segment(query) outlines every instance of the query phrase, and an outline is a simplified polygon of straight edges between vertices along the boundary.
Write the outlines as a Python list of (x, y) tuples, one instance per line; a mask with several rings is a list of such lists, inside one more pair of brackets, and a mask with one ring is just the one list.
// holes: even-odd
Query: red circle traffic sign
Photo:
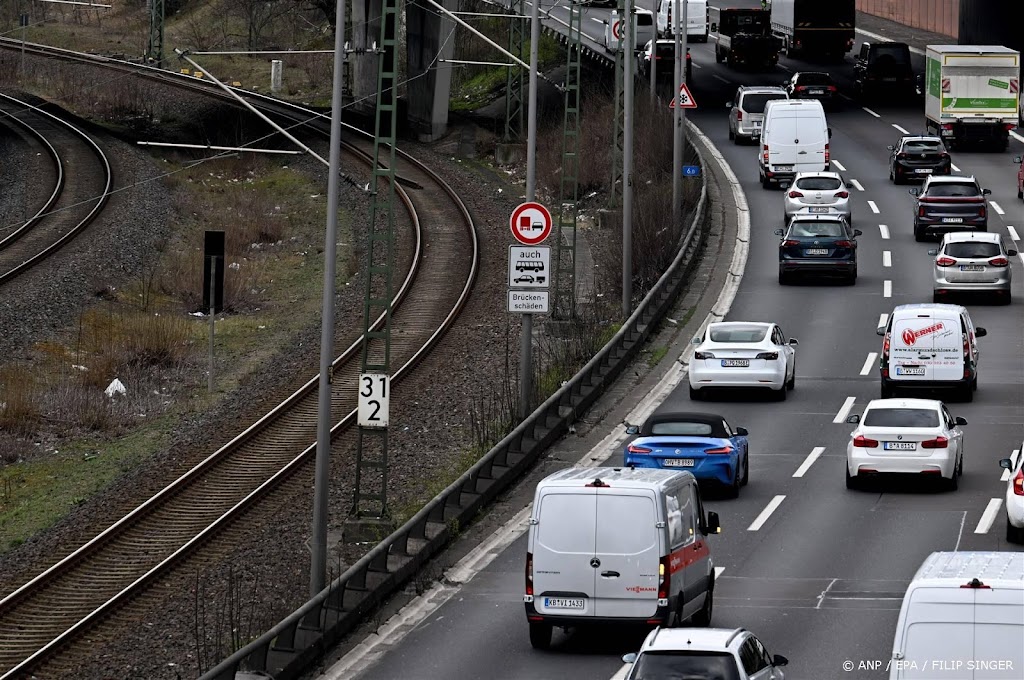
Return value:
[(542, 242), (550, 235), (552, 227), (552, 217), (547, 208), (538, 202), (527, 202), (519, 205), (513, 210), (510, 220), (510, 227), (514, 237), (521, 243), (529, 246), (536, 245)]
[(613, 24), (612, 29), (613, 37), (618, 40), (622, 40), (622, 20), (618, 20)]

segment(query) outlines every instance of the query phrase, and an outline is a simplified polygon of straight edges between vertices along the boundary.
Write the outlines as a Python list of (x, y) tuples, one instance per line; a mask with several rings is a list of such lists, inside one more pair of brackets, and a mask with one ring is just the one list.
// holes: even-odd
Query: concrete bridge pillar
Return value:
[(369, 51), (374, 43), (380, 43), (382, 0), (351, 0), (352, 52), (348, 57), (351, 71), (351, 86), (356, 110), (364, 113), (373, 112), (375, 108), (379, 62), (379, 55)]
[[(406, 4), (408, 128), (422, 141), (431, 141), (444, 135), (447, 129), (452, 69), (452, 65), (438, 60), (453, 58), (456, 23), (442, 14), (424, 0), (408, 0)], [(438, 0), (447, 10), (456, 11), (458, 7), (457, 0)]]

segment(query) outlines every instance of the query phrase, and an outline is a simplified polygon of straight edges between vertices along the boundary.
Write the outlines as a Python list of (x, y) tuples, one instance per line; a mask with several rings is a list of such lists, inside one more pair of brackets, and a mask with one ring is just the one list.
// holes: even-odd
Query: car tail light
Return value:
[(936, 265), (941, 267), (945, 267), (954, 265), (958, 262), (956, 259), (946, 256), (941, 256), (936, 259)]
[(845, 240), (840, 240), (835, 243), (836, 247), (841, 247), (850, 248), (854, 247), (853, 241)]
[(873, 439), (867, 438), (862, 435), (859, 435), (853, 439), (853, 446), (860, 448), (874, 448), (878, 446), (878, 441)]
[(897, 154), (896, 153), (896, 158), (899, 159), (904, 159), (908, 156), (906, 155), (908, 154), (901, 152)]
[(831, 92), (836, 92), (838, 88), (837, 87), (833, 85), (830, 85), (826, 88)]
[(922, 449), (944, 449), (948, 447), (948, 439), (943, 436), (939, 436), (934, 439), (928, 440), (921, 442)]
[(742, 110), (738, 110), (737, 113), (737, 119), (738, 121), (742, 121), (743, 119), (743, 114)]
[(849, 198), (849, 192), (847, 191), (841, 191), (834, 195), (838, 198), (842, 198), (844, 199)]
[(704, 453), (711, 455), (727, 455), (733, 453), (733, 448), (729, 446), (722, 446), (724, 447), (719, 447), (705, 450)]
[(764, 164), (768, 165), (769, 159), (769, 148), (768, 144), (764, 144), (763, 149), (762, 156)]
[(988, 264), (998, 267), (1003, 267), (1008, 266), (1009, 263), (1007, 258), (1000, 256), (989, 260)]
[(652, 453), (652, 449), (647, 447), (632, 444), (628, 446), (627, 451), (634, 454), (648, 454)]
[(969, 340), (968, 336), (965, 332), (963, 335), (962, 333), (963, 341), (963, 350), (965, 362), (969, 360)]
[(714, 359), (715, 355), (711, 352), (695, 351), (694, 354), (694, 358), (701, 360), (710, 359)]
[(789, 198), (799, 198), (804, 197), (804, 194), (798, 191), (793, 190), (788, 193)]
[(774, 352), (764, 352), (758, 353), (755, 357), (755, 359), (772, 360), (778, 360), (778, 352), (776, 351)]
[(824, 151), (824, 159), (827, 166), (830, 162), (830, 147), (829, 143), (826, 143)]
[(666, 555), (661, 557), (659, 564), (659, 574), (658, 599), (665, 599), (669, 598), (669, 592), (671, 584), (670, 556)]
[(886, 333), (883, 340), (883, 346), (882, 350), (883, 354), (883, 357), (887, 357), (890, 349), (890, 334)]
[(788, 239), (783, 241), (781, 245), (784, 246), (794, 246), (799, 245), (800, 241), (791, 239)]
[(946, 130), (952, 130), (953, 128), (953, 124), (946, 123), (948, 124), (943, 124), (941, 125), (941, 129)]
[(985, 218), (986, 216), (986, 207), (982, 205), (979, 209), (979, 217)]
[(925, 207), (921, 204), (918, 209), (918, 216), (923, 217), (925, 216)]
[(941, 152), (940, 154), (940, 158), (945, 159), (949, 158), (949, 153), (945, 152)]
[(528, 552), (527, 555), (525, 569), (525, 595), (534, 596), (533, 571), (533, 557), (532, 552)]
[(796, 86), (794, 89), (795, 92), (799, 92), (803, 91), (807, 89), (805, 86)]
[(1003, 125), (1007, 131), (1011, 131), (1015, 129), (1017, 126), (1017, 124), (1011, 123), (1007, 123)]
[(1024, 496), (1024, 467), (1022, 467), (1013, 478), (1012, 482), (1013, 494), (1020, 496)]

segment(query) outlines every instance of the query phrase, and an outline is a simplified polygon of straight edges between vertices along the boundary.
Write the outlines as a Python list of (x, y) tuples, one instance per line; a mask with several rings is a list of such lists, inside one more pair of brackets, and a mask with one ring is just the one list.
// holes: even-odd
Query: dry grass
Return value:
[(33, 431), (41, 417), (38, 398), (39, 389), (34, 373), (28, 368), (21, 365), (0, 366), (0, 431), (6, 431), (15, 435), (24, 435)]

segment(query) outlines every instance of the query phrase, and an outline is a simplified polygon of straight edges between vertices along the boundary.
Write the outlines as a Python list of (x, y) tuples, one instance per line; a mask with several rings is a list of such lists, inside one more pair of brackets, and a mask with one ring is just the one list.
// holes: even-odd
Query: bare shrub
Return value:
[(227, 254), (238, 255), (251, 251), (253, 244), (275, 243), (283, 238), (285, 230), (285, 217), (275, 210), (275, 204), (273, 199), (267, 192), (251, 189), (236, 192), (231, 196), (226, 197), (231, 204), (230, 211), (233, 218), (224, 225), (225, 235), (225, 249)]
[[(169, 252), (165, 256), (165, 263), (159, 275), (159, 288), (162, 293), (171, 297), (178, 301), (189, 311), (207, 312), (202, 307), (203, 276), (207, 275), (204, 271), (203, 255), (199, 249)], [(224, 312), (244, 311), (254, 306), (258, 300), (259, 271), (254, 261), (243, 258), (230, 258), (225, 270), (224, 293)]]
[(34, 375), (27, 367), (20, 365), (0, 366), (0, 429), (16, 434), (28, 434), (32, 432), (39, 421), (41, 415), (38, 405), (39, 388)]
[(187, 359), (191, 342), (191, 331), (188, 323), (182, 316), (174, 314), (145, 313), (134, 310), (118, 311), (93, 308), (80, 315), (75, 352), (77, 363), (87, 369), (85, 383), (105, 387), (114, 378), (127, 369), (138, 367), (166, 368), (176, 366)]
[[(34, 451), (34, 447), (24, 438), (0, 429), (0, 467), (17, 463), (28, 459)], [(3, 489), (0, 487), (0, 500), (4, 497)]]

